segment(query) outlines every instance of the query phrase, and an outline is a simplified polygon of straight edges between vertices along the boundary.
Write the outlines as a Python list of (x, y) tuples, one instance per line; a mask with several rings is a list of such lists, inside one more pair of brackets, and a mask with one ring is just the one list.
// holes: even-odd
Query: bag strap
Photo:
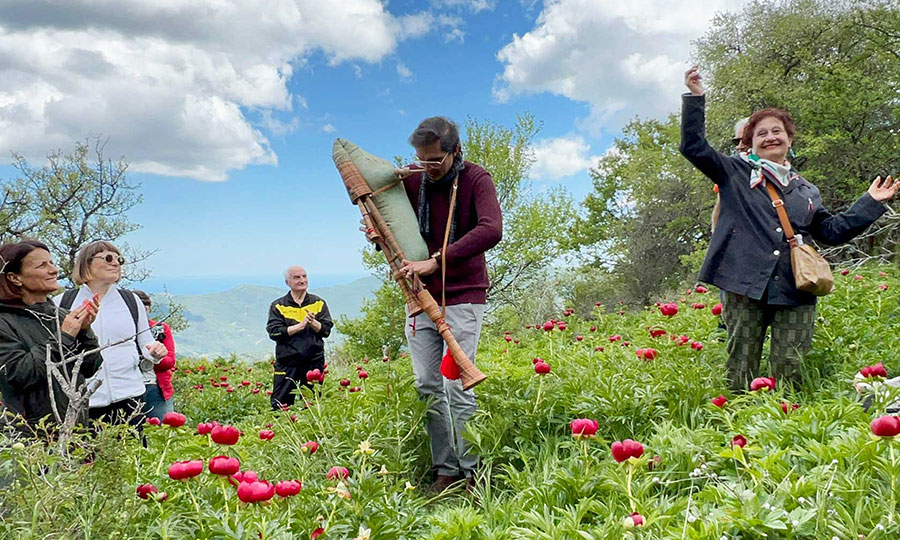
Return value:
[(134, 293), (130, 290), (118, 288), (119, 293), (129, 310), (133, 319), (136, 333), (138, 332), (139, 316), (138, 308)]
[(771, 181), (765, 181), (766, 188), (772, 200), (772, 205), (776, 210), (784, 232), (789, 244), (792, 248), (797, 246), (795, 234), (786, 211), (784, 208), (784, 203), (779, 195), (777, 190)]
[(441, 251), (441, 274), (442, 292), (441, 317), (445, 319), (446, 311), (446, 251), (449, 241), (450, 232), (454, 213), (457, 196), (458, 180), (458, 175), (453, 182), (452, 186), (449, 210)]
[(61, 298), (60, 303), (60, 307), (64, 309), (70, 310), (79, 291), (79, 289), (69, 289), (64, 292)]

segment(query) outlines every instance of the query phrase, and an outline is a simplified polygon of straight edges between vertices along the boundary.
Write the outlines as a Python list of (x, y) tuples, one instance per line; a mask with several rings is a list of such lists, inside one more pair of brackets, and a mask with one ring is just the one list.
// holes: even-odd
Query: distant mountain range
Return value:
[[(223, 292), (191, 295), (174, 295), (172, 300), (185, 306), (185, 316), (191, 324), (188, 329), (175, 335), (176, 349), (179, 356), (215, 356), (236, 354), (243, 357), (260, 358), (273, 354), (275, 344), (268, 337), (265, 329), (269, 307), (272, 301), (286, 294), (289, 289), (250, 285), (242, 285)], [(359, 316), (363, 301), (373, 296), (375, 291), (381, 284), (381, 280), (372, 276), (358, 279), (348, 284), (328, 287), (310, 291), (325, 300), (335, 321), (343, 314), (352, 318)], [(336, 331), (326, 341), (326, 346), (339, 342), (342, 338)]]

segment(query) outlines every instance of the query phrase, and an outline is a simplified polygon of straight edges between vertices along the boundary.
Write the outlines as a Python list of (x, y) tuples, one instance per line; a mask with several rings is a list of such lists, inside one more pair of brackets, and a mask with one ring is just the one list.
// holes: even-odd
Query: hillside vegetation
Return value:
[[(869, 424), (898, 396), (881, 387), (872, 409), (866, 413), (850, 383), (860, 368), (883, 361), (889, 375), (897, 371), (900, 278), (895, 268), (872, 266), (836, 275), (837, 291), (821, 303), (814, 345), (804, 367), (808, 377), (802, 388), (792, 393), (776, 382), (775, 390), (732, 395), (724, 387), (725, 346), (711, 310), (719, 297), (711, 291), (677, 297), (678, 313), (668, 318), (655, 306), (621, 316), (615, 306), (596, 309), (588, 319), (559, 315), (551, 330), (509, 327), (509, 338), (485, 337), (476, 360), (490, 378), (477, 388), (480, 409), (468, 434), (482, 458), (482, 484), (470, 495), (459, 489), (431, 499), (420, 491), (428, 480), (428, 449), (423, 424), (425, 404), (416, 397), (408, 358), (376, 358), (343, 368), (333, 365), (317, 392), (304, 395), (307, 405), (275, 413), (269, 411), (270, 365), (182, 361), (177, 378), (176, 408), (187, 417), (183, 426), (145, 426), (146, 447), (137, 438), (112, 427), (74, 451), (74, 460), (62, 460), (38, 440), (3, 443), (2, 470), (9, 483), (3, 490), (0, 538), (312, 538), (552, 539), (655, 538), (895, 538), (900, 534), (897, 513), (900, 447), (890, 438), (874, 438)], [(237, 458), (241, 471), (255, 470), (260, 480), (302, 482), (298, 494), (253, 503), (241, 502), (251, 491), (209, 472), (211, 458), (221, 455)], [(234, 445), (216, 444), (227, 430), (198, 435), (198, 424), (215, 421), (241, 431)], [(202, 473), (182, 480), (170, 479), (170, 465), (183, 460), (202, 460)], [(617, 463), (610, 445), (628, 438), (642, 444), (643, 454)], [(577, 418), (598, 421), (594, 436), (573, 438), (570, 423)], [(142, 500), (135, 490), (147, 482), (159, 491)], [(536, 374), (534, 358), (546, 360), (550, 373)], [(228, 472), (228, 463), (216, 459), (215, 470)], [(282, 484), (278, 493), (288, 494), (297, 484)], [(710, 401), (722, 394), (727, 401), (720, 407)], [(271, 439), (260, 438), (262, 430), (271, 430)]]

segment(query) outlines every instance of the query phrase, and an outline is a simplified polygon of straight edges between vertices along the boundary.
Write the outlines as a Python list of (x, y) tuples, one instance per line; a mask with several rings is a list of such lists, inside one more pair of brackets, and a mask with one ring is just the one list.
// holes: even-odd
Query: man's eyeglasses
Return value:
[(104, 256), (100, 256), (100, 255), (92, 257), (93, 260), (98, 258), (105, 261), (107, 264), (111, 264), (115, 261), (121, 266), (125, 264), (125, 259), (121, 255), (115, 256), (111, 254), (108, 254)]
[(443, 163), (451, 152), (447, 152), (440, 160), (423, 160), (417, 156), (415, 162), (418, 165), (424, 168), (437, 168), (441, 167)]

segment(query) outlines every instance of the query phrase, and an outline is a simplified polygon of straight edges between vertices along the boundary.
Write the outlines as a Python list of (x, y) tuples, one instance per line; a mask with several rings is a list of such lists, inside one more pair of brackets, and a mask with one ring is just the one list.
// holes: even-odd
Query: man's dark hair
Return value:
[(22, 288), (12, 283), (8, 278), (9, 273), (17, 274), (21, 272), (22, 261), (28, 254), (37, 249), (41, 249), (45, 251), (50, 252), (49, 248), (42, 242), (35, 240), (25, 240), (23, 241), (8, 243), (0, 246), (0, 264), (2, 264), (2, 273), (0, 273), (0, 300), (4, 301), (17, 300), (21, 300), (23, 296)]
[(139, 298), (143, 305), (149, 307), (152, 305), (152, 301), (149, 295), (145, 292), (141, 290), (136, 289), (132, 289), (132, 292)]
[(438, 116), (424, 119), (410, 136), (408, 140), (409, 144), (416, 148), (420, 148), (432, 144), (437, 141), (440, 141), (441, 150), (445, 152), (451, 152), (456, 150), (460, 144), (459, 133), (457, 125), (452, 121), (444, 117)]

